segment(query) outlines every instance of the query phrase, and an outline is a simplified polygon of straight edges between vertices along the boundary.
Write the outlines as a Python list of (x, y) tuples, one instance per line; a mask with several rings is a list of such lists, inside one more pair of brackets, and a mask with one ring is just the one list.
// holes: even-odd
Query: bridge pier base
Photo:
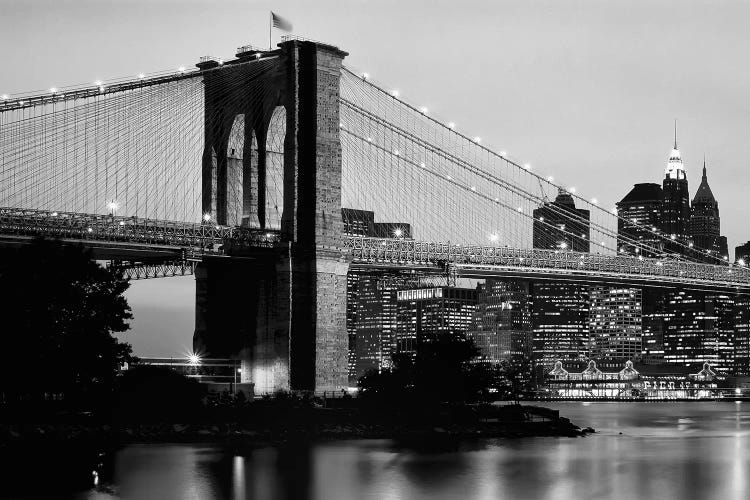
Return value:
[(196, 326), (193, 349), (209, 357), (227, 357), (241, 360), (241, 383), (253, 383), (255, 394), (267, 394), (279, 391), (337, 391), (347, 386), (346, 286), (348, 263), (341, 253), (332, 251), (329, 255), (310, 256), (309, 252), (297, 251), (291, 245), (274, 250), (274, 255), (256, 259), (207, 259), (196, 268)]

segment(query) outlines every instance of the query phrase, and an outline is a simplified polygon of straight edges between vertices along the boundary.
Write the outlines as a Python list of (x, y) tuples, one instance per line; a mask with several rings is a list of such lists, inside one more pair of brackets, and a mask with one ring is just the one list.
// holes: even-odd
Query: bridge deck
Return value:
[[(656, 259), (602, 254), (429, 242), (405, 239), (344, 236), (344, 247), (355, 264), (381, 267), (423, 269), (450, 269), (458, 275), (467, 277), (510, 276), (584, 280), (651, 285), (663, 283), (721, 289), (750, 290), (750, 269), (734, 265), (721, 266), (691, 262), (674, 258)], [(272, 248), (281, 242), (281, 233), (273, 230), (223, 226), (206, 223), (180, 222), (108, 215), (86, 214), (0, 207), (0, 244), (11, 244), (37, 235), (79, 242), (96, 250), (106, 251), (108, 258), (130, 260), (131, 256), (142, 253), (157, 256), (163, 252), (171, 260), (180, 254), (193, 258), (224, 253), (226, 246), (250, 248)]]
[(704, 287), (750, 289), (750, 269), (736, 266), (722, 266), (690, 262), (676, 259), (655, 259), (586, 253), (531, 249), (517, 249), (494, 246), (482, 246), (427, 242), (412, 240), (350, 237), (345, 241), (355, 262), (388, 265), (418, 266), (447, 264), (452, 265), (459, 276), (474, 277), (485, 277), (495, 275), (539, 275), (583, 278), (588, 277), (620, 282), (625, 279), (634, 283), (651, 284), (662, 282), (678, 285), (698, 285)]

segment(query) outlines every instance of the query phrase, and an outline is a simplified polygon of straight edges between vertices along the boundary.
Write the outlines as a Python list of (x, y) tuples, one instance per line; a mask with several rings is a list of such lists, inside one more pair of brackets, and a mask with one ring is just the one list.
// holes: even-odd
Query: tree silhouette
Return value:
[(387, 402), (402, 405), (448, 402), (462, 402), (482, 400), (495, 385), (500, 372), (490, 364), (476, 362), (479, 351), (472, 340), (461, 334), (446, 334), (431, 336), (422, 339), (415, 355), (398, 353), (393, 356), (393, 370), (380, 373), (373, 372), (362, 377), (359, 383), (363, 396), (377, 398)]
[(119, 342), (112, 334), (126, 331), (131, 314), (123, 293), (129, 286), (119, 273), (105, 268), (93, 261), (88, 253), (79, 247), (63, 245), (57, 242), (39, 239), (28, 245), (2, 252), (0, 263), (0, 312), (4, 358), (0, 366), (0, 390), (5, 401), (44, 399), (51, 394), (63, 394), (66, 400), (92, 400), (111, 391), (122, 363), (132, 361), (130, 344)]

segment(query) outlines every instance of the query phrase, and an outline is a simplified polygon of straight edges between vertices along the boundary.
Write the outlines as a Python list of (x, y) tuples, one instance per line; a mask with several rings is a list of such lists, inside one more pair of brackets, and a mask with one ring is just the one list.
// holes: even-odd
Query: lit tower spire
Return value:
[(677, 146), (676, 121), (675, 119), (674, 132), (674, 147), (670, 155), (665, 172), (666, 178), (671, 179), (678, 179), (676, 180), (686, 179), (686, 173), (682, 161), (680, 152)]

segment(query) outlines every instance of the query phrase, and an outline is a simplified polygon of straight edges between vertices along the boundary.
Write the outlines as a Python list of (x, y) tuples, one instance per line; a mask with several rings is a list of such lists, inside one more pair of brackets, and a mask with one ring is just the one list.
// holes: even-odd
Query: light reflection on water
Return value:
[(563, 403), (553, 405), (578, 425), (595, 427), (597, 434), (584, 438), (535, 438), (465, 443), (455, 450), (423, 451), (401, 447), (389, 441), (344, 441), (311, 445), (234, 450), (202, 445), (135, 445), (118, 452), (110, 491), (91, 491), (81, 498), (129, 498), (146, 500), (195, 499), (464, 499), (666, 499), (749, 499), (748, 478), (750, 471), (750, 404), (726, 403)]

